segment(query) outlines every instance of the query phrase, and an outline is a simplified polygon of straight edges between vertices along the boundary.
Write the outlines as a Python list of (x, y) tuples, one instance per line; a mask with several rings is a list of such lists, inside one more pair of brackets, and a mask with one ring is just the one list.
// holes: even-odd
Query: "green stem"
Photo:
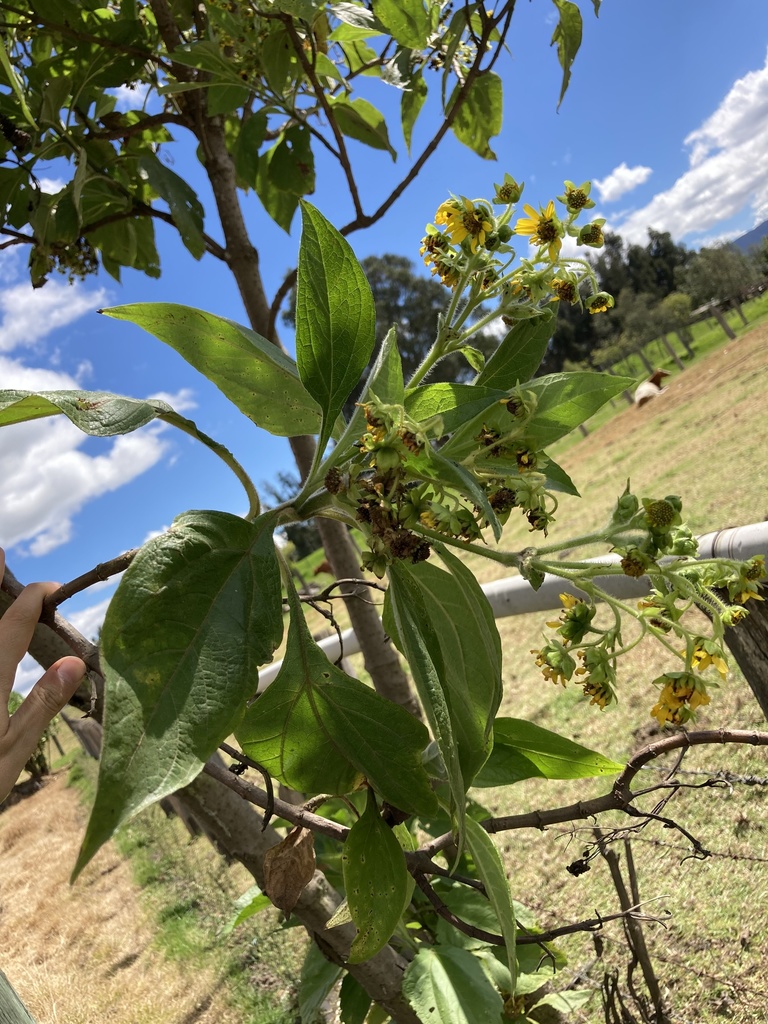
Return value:
[(178, 429), (203, 443), (229, 467), (241, 483), (245, 490), (249, 501), (249, 509), (245, 518), (252, 520), (258, 517), (261, 512), (260, 498), (254, 484), (242, 466), (229, 450), (199, 429), (194, 422), (174, 412), (161, 413), (158, 418), (174, 426)]
[(422, 525), (418, 525), (413, 529), (419, 534), (433, 541), (450, 545), (467, 552), (475, 553), (484, 558), (498, 562), (503, 565), (518, 568), (520, 557), (520, 552), (510, 552), (496, 551), (480, 546), (468, 541), (462, 541), (439, 532)]

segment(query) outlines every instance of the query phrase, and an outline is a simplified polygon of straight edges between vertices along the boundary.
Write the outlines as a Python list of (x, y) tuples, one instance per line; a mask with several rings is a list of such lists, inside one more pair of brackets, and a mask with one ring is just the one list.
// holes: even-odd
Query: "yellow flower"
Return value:
[(549, 257), (553, 260), (557, 259), (562, 243), (563, 228), (559, 220), (555, 215), (554, 201), (550, 201), (546, 208), (540, 208), (539, 212), (529, 205), (523, 205), (528, 217), (519, 219), (516, 226), (516, 233), (520, 235), (530, 235), (531, 244), (548, 247)]
[(493, 231), (494, 223), (486, 209), (480, 206), (476, 207), (472, 201), (463, 199), (461, 203), (453, 199), (445, 202), (439, 207), (435, 219), (436, 224), (444, 224), (452, 242), (459, 245), (469, 237), (471, 253), (476, 253), (479, 246), (485, 245), (486, 237)]
[(711, 666), (718, 671), (723, 679), (727, 677), (728, 666), (722, 655), (722, 650), (713, 641), (709, 641), (698, 637), (692, 656), (692, 667), (701, 673)]
[(692, 718), (695, 710), (710, 703), (710, 697), (702, 681), (697, 679), (690, 672), (670, 672), (655, 680), (656, 684), (664, 683), (658, 702), (651, 710), (651, 714), (662, 726), (666, 722), (677, 725), (682, 725)]
[(577, 287), (572, 280), (554, 277), (551, 282), (551, 287), (554, 293), (553, 301), (558, 301), (562, 300), (571, 304), (575, 304), (579, 302), (579, 296)]

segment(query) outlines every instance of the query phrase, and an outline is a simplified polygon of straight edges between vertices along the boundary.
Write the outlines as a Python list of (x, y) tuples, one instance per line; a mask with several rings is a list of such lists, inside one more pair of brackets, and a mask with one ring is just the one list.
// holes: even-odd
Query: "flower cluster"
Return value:
[[(605, 312), (614, 305), (613, 297), (599, 290), (593, 269), (587, 260), (561, 257), (564, 237), (571, 235), (579, 246), (599, 248), (604, 244), (602, 217), (580, 226), (574, 223), (582, 213), (596, 205), (590, 197), (591, 183), (576, 184), (566, 180), (564, 193), (556, 198), (564, 209), (560, 214), (554, 199), (537, 208), (528, 204), (523, 205), (524, 214), (513, 226), (512, 218), (525, 186), (506, 173), (503, 182), (496, 185), (493, 201), (453, 195), (438, 207), (434, 224), (427, 225), (420, 252), (431, 272), (456, 293), (469, 287), (472, 294), (483, 298), (498, 297), (502, 301), (498, 313), (513, 318), (521, 315), (521, 310), (545, 302), (565, 302), (584, 306), (591, 313)], [(512, 267), (516, 253), (511, 244), (515, 239), (526, 240), (535, 249), (531, 257), (521, 259), (517, 267)], [(582, 300), (582, 285), (588, 289), (588, 296)]]
[(654, 680), (654, 685), (662, 687), (658, 701), (651, 710), (651, 714), (661, 725), (668, 723), (675, 725), (683, 725), (692, 719), (697, 708), (709, 704), (710, 697), (703, 682), (689, 671), (668, 672)]

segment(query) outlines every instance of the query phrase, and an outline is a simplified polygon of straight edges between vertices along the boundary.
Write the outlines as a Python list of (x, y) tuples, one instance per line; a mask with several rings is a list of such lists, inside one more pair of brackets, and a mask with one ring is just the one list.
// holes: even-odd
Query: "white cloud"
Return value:
[(56, 178), (50, 178), (44, 177), (37, 180), (41, 191), (48, 194), (55, 195), (65, 187), (66, 183), (64, 180)]
[(646, 206), (611, 226), (630, 242), (645, 242), (647, 227), (670, 232), (677, 240), (708, 232), (751, 207), (755, 224), (768, 217), (768, 176), (764, 173), (768, 155), (768, 54), (763, 68), (749, 73), (735, 82), (718, 108), (701, 126), (687, 136), (685, 142), (690, 148), (689, 167), (669, 189), (656, 195)]
[(8, 352), (23, 346), (33, 346), (52, 331), (65, 326), (105, 304), (108, 300), (108, 292), (103, 287), (90, 291), (78, 283), (71, 285), (52, 280), (42, 288), (34, 290), (28, 282), (20, 282), (0, 292), (0, 313), (2, 317), (0, 324), (0, 352)]
[(630, 168), (624, 161), (609, 174), (609, 175), (602, 179), (595, 179), (593, 183), (599, 192), (601, 200), (605, 202), (612, 202), (645, 182), (652, 173), (652, 169), (641, 164)]
[(150, 86), (146, 84), (137, 84), (134, 86), (124, 85), (111, 89), (106, 91), (117, 98), (116, 106), (117, 110), (122, 111), (142, 109), (146, 101)]

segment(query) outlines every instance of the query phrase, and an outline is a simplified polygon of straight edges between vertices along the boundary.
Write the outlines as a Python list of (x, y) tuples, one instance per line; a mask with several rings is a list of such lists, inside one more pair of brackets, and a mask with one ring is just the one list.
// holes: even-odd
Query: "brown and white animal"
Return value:
[(640, 384), (636, 390), (634, 396), (634, 400), (637, 407), (642, 406), (665, 391), (666, 389), (661, 386), (662, 379), (670, 375), (667, 371), (661, 370), (656, 370), (652, 376)]

